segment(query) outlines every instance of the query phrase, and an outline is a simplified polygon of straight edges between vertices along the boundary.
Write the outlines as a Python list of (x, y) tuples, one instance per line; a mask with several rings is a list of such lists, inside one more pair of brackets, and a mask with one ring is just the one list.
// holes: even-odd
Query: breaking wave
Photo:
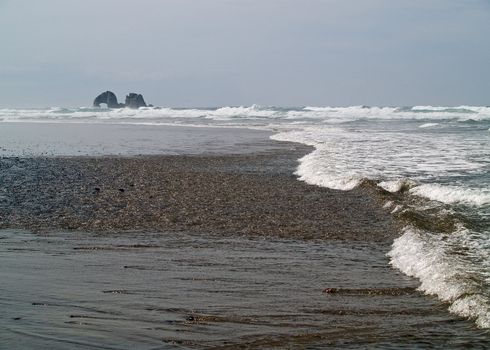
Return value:
[[(271, 107), (264, 107), (256, 105), (250, 106), (231, 106), (215, 108), (195, 108), (143, 107), (137, 110), (125, 108), (117, 109), (93, 108), (89, 107), (71, 108), (54, 107), (39, 109), (0, 109), (0, 119), (4, 122), (18, 122), (25, 121), (48, 122), (54, 120), (62, 120), (66, 122), (85, 119), (92, 122), (96, 121), (111, 120), (116, 122), (121, 119), (159, 119), (163, 122), (167, 119), (192, 118), (196, 119), (203, 118), (216, 121), (231, 120), (238, 118), (253, 119), (267, 118), (284, 121), (297, 120), (320, 120), (324, 123), (342, 123), (366, 119), (389, 120), (417, 120), (430, 119), (434, 120), (478, 121), (490, 120), (490, 107), (463, 106), (457, 107), (438, 107), (426, 106), (404, 107), (374, 107), (362, 106), (340, 107), (297, 107), (293, 108)], [(430, 122), (421, 127), (433, 126), (435, 122)]]
[(424, 197), (433, 200), (448, 204), (464, 204), (477, 206), (481, 206), (490, 204), (490, 189), (474, 189), (452, 186), (445, 186), (438, 184), (424, 184), (411, 188), (410, 192), (415, 195)]
[[(454, 313), (474, 320), (480, 328), (490, 328), (490, 297), (489, 293), (490, 269), (488, 256), (481, 256), (487, 252), (481, 245), (487, 244), (485, 240), (468, 240), (469, 235), (467, 230), (461, 229), (457, 232), (445, 235), (436, 235), (409, 227), (405, 228), (401, 237), (395, 239), (391, 250), (388, 254), (391, 265), (407, 275), (417, 278), (422, 282), (418, 290), (438, 296), (441, 300), (450, 303), (449, 310)], [(481, 269), (475, 269), (474, 260), (480, 260), (485, 266)]]
[[(327, 124), (304, 127), (298, 130), (285, 130), (271, 137), (276, 140), (299, 142), (315, 147), (312, 152), (300, 159), (296, 172), (300, 179), (310, 184), (341, 190), (351, 190), (368, 180), (384, 190), (394, 194), (394, 199), (386, 202), (385, 207), (396, 218), (407, 225), (399, 238), (395, 240), (389, 254), (392, 266), (421, 281), (420, 291), (435, 295), (449, 304), (449, 311), (472, 320), (481, 328), (490, 328), (490, 234), (488, 230), (490, 197), (490, 141), (486, 133), (486, 122), (473, 123), (461, 128), (459, 124), (469, 114), (474, 121), (488, 113), (489, 108), (435, 108), (424, 106), (413, 108), (427, 117), (408, 120), (401, 118), (387, 122), (387, 116), (364, 123), (362, 118), (346, 125)], [(460, 115), (455, 119), (432, 118), (431, 113)], [(329, 109), (308, 107), (316, 113), (334, 113)], [(363, 108), (364, 117), (373, 112), (373, 108)], [(394, 109), (387, 109), (377, 113), (399, 113)], [(405, 109), (403, 113), (413, 113), (413, 109)]]

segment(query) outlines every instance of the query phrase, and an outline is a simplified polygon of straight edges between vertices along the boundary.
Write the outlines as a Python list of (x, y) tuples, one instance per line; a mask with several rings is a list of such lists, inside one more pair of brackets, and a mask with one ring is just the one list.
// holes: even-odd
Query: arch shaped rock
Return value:
[(119, 104), (116, 96), (113, 92), (109, 91), (105, 91), (96, 97), (93, 103), (94, 108), (95, 107), (100, 107), (100, 104), (104, 103), (105, 105), (106, 103), (108, 108), (120, 108), (124, 107), (124, 104)]

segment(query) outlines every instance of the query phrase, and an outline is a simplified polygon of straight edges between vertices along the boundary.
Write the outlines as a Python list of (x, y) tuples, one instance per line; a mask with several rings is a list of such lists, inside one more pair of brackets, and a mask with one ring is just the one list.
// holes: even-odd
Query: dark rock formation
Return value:
[(142, 95), (141, 94), (131, 93), (126, 96), (125, 104), (118, 103), (116, 95), (110, 91), (106, 91), (97, 96), (94, 101), (93, 104), (94, 107), (100, 107), (100, 104), (106, 104), (108, 108), (122, 108), (127, 107), (136, 109), (140, 107), (145, 107), (147, 106)]
[(136, 109), (140, 107), (145, 107), (147, 106), (141, 94), (131, 93), (126, 96), (125, 105), (127, 107)]
[(109, 108), (120, 108), (124, 107), (124, 105), (118, 103), (116, 95), (113, 92), (109, 91), (105, 91), (96, 97), (93, 103), (94, 108), (95, 107), (100, 107), (100, 104), (107, 104), (108, 109)]

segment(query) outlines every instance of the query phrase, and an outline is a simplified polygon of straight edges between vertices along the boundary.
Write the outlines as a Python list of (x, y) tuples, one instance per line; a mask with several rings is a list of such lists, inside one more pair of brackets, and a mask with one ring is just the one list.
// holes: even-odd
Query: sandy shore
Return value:
[(0, 176), (2, 183), (0, 194), (0, 228), (23, 228), (36, 231), (65, 229), (93, 231), (136, 230), (177, 230), (308, 238), (326, 238), (382, 241), (396, 234), (390, 216), (382, 210), (374, 198), (363, 194), (361, 190), (342, 192), (305, 184), (297, 180), (293, 173), (298, 158), (310, 150), (300, 145), (283, 143), (274, 150), (255, 154), (223, 155), (116, 157), (33, 158), (0, 158)]

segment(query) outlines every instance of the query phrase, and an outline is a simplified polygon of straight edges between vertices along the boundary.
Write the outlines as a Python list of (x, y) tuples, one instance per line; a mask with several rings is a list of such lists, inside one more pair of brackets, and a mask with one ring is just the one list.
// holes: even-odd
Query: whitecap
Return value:
[(410, 189), (410, 193), (419, 196), (449, 204), (464, 204), (476, 206), (480, 206), (490, 204), (490, 190), (486, 189), (481, 189), (467, 188), (447, 185), (445, 186), (438, 184), (423, 184), (418, 186), (417, 186)]
[(398, 179), (396, 180), (388, 180), (378, 183), (378, 186), (384, 189), (389, 192), (394, 193), (399, 192), (403, 189), (407, 189), (411, 188), (416, 185), (416, 182), (412, 180), (408, 179)]
[(426, 123), (421, 125), (420, 124), (419, 128), (428, 128), (433, 127), (439, 125), (439, 123)]
[[(390, 258), (390, 264), (407, 275), (419, 279), (421, 283), (419, 290), (429, 294), (435, 295), (442, 300), (451, 304), (448, 310), (459, 315), (473, 319), (480, 328), (490, 328), (490, 302), (481, 285), (486, 266), (476, 266), (474, 261), (481, 261), (482, 257), (471, 260), (450, 253), (453, 246), (466, 247), (467, 255), (477, 255), (482, 251), (479, 242), (474, 240), (466, 229), (462, 228), (449, 235), (437, 235), (415, 229), (407, 226), (403, 231), (402, 236), (394, 240), (391, 251), (387, 254)], [(488, 262), (488, 257), (483, 260)]]

